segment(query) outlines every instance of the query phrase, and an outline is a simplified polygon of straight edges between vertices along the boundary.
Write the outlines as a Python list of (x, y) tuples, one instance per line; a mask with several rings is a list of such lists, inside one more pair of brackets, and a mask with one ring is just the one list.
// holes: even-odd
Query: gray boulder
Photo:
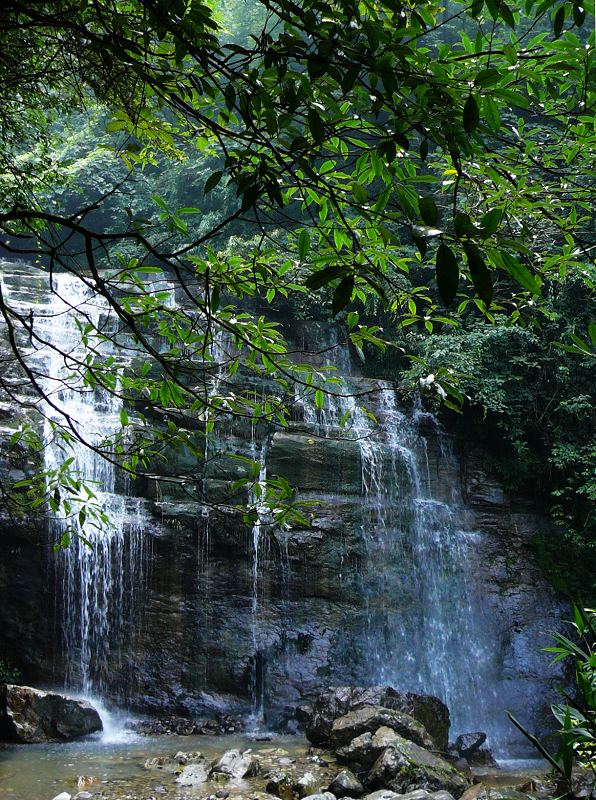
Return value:
[(398, 736), (382, 753), (372, 767), (366, 781), (368, 787), (372, 789), (390, 789), (399, 793), (407, 793), (417, 789), (423, 789), (433, 792), (445, 790), (458, 799), (470, 784), (466, 778), (445, 760), (413, 743)]
[(435, 792), (428, 792), (427, 790), (419, 789), (405, 794), (401, 794), (388, 790), (379, 790), (365, 796), (364, 800), (455, 800), (450, 793), (443, 790)]
[(214, 774), (222, 774), (232, 779), (238, 780), (247, 777), (251, 777), (257, 774), (259, 766), (257, 761), (253, 758), (249, 751), (241, 752), (235, 748), (226, 752), (218, 761), (214, 763), (212, 770)]
[(336, 750), (336, 754), (339, 760), (353, 766), (358, 772), (367, 771), (381, 755), (386, 748), (403, 741), (403, 737), (393, 730), (387, 727), (381, 727), (373, 735), (369, 732), (360, 735), (344, 746)]
[(6, 684), (0, 691), (0, 729), (7, 739), (23, 743), (36, 743), (52, 741), (66, 741), (94, 733), (102, 730), (102, 722), (97, 710), (88, 702), (52, 692), (45, 692), (31, 687)]
[(266, 792), (281, 798), (284, 800), (292, 800), (294, 785), (294, 776), (289, 772), (281, 771), (271, 773), (268, 777), (268, 781), (266, 785)]
[(327, 792), (317, 793), (310, 795), (308, 795), (301, 800), (337, 800), (334, 794), (328, 791)]
[(320, 777), (317, 777), (314, 773), (309, 771), (300, 776), (295, 782), (294, 789), (295, 794), (300, 798), (305, 798), (320, 793), (321, 788)]
[[(401, 692), (389, 686), (380, 685), (366, 688), (358, 687), (332, 687), (319, 694), (312, 705), (312, 711), (305, 724), (306, 737), (315, 745), (325, 745), (329, 742), (334, 721), (352, 711), (368, 706), (374, 706), (397, 711), (410, 715), (425, 728), (439, 750), (444, 750), (448, 747), (449, 719), (449, 710), (438, 698), (428, 695), (420, 695), (409, 692)], [(305, 707), (301, 707), (301, 719), (307, 716)]]
[(383, 750), (370, 732), (367, 732), (355, 738), (348, 744), (336, 750), (336, 754), (339, 760), (350, 765), (359, 772), (368, 770), (376, 760)]
[(362, 800), (401, 800), (402, 796), (401, 794), (394, 792), (390, 790), (378, 790), (368, 794)]
[(188, 787), (193, 787), (201, 785), (209, 780), (209, 771), (205, 763), (194, 763), (186, 766), (178, 776), (176, 779), (176, 783), (181, 786)]
[(364, 792), (364, 787), (358, 778), (349, 769), (344, 769), (339, 772), (328, 787), (329, 792), (340, 798), (347, 797), (356, 798), (360, 797)]
[(365, 706), (349, 712), (333, 721), (329, 735), (331, 747), (342, 746), (365, 732), (375, 733), (379, 728), (384, 727), (390, 728), (405, 738), (425, 748), (433, 749), (436, 745), (422, 724), (408, 714), (392, 709), (375, 706)]

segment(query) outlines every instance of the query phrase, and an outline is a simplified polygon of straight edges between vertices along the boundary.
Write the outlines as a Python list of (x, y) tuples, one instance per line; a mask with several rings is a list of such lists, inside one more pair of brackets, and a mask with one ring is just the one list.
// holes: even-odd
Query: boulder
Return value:
[(218, 761), (213, 764), (212, 770), (214, 774), (222, 774), (232, 779), (238, 780), (247, 777), (255, 776), (258, 772), (259, 767), (258, 763), (252, 756), (249, 751), (241, 752), (235, 748), (224, 753)]
[(181, 786), (189, 787), (193, 787), (201, 785), (209, 780), (209, 771), (205, 763), (195, 763), (186, 765), (176, 779), (176, 783)]
[(94, 733), (102, 730), (102, 722), (97, 710), (88, 702), (52, 692), (45, 692), (31, 687), (6, 684), (0, 694), (0, 729), (7, 739), (23, 743), (36, 743), (52, 741), (66, 741)]
[[(306, 736), (314, 745), (324, 745), (329, 742), (334, 721), (352, 711), (368, 706), (374, 706), (397, 711), (410, 715), (425, 728), (439, 750), (444, 750), (448, 747), (449, 719), (449, 710), (438, 698), (428, 695), (420, 695), (410, 692), (401, 692), (389, 686), (380, 685), (366, 688), (358, 687), (332, 687), (319, 694), (313, 703), (312, 712), (305, 725)], [(300, 715), (304, 717), (304, 706)]]
[(434, 792), (444, 789), (458, 799), (469, 785), (465, 777), (445, 760), (423, 748), (398, 736), (393, 732), (396, 738), (380, 755), (371, 769), (366, 781), (367, 786), (372, 789), (388, 788), (399, 793), (408, 793), (415, 789), (424, 789)]
[(373, 734), (367, 732), (355, 738), (348, 744), (336, 750), (336, 754), (339, 760), (352, 765), (359, 772), (368, 770), (387, 747), (400, 743), (404, 739), (397, 732), (387, 727), (381, 727)]
[(391, 728), (405, 738), (425, 748), (433, 749), (435, 744), (421, 723), (408, 714), (392, 709), (375, 706), (365, 706), (349, 712), (333, 721), (329, 735), (331, 747), (342, 746), (365, 732), (375, 733), (381, 727)]
[(383, 748), (379, 746), (369, 731), (355, 738), (348, 744), (336, 750), (336, 754), (339, 760), (352, 766), (359, 772), (369, 769), (381, 753)]
[(364, 792), (364, 787), (358, 778), (349, 769), (344, 769), (339, 772), (328, 787), (329, 792), (340, 798), (347, 797), (356, 798), (360, 797)]
[(455, 748), (460, 756), (467, 758), (481, 747), (486, 741), (487, 736), (484, 731), (465, 733), (458, 736), (455, 742)]
[(337, 800), (334, 794), (328, 791), (327, 792), (317, 793), (304, 797), (303, 800)]
[(401, 794), (388, 790), (379, 790), (368, 795), (362, 800), (454, 800), (453, 796), (448, 792), (443, 790), (435, 792), (430, 792), (421, 788), (405, 794)]
[(300, 798), (305, 798), (315, 794), (319, 794), (321, 789), (320, 780), (314, 773), (309, 771), (305, 773), (297, 779), (294, 785), (294, 793)]
[(53, 800), (72, 800), (72, 795), (67, 792), (63, 792), (53, 798)]
[(534, 800), (531, 796), (527, 794), (510, 787), (494, 787), (478, 784), (471, 787), (461, 796), (461, 800)]
[(291, 773), (282, 771), (271, 773), (268, 777), (268, 781), (266, 785), (266, 792), (281, 798), (284, 800), (292, 800), (294, 792), (294, 777)]
[(402, 796), (401, 794), (394, 792), (390, 790), (380, 790), (367, 794), (362, 800), (401, 800)]

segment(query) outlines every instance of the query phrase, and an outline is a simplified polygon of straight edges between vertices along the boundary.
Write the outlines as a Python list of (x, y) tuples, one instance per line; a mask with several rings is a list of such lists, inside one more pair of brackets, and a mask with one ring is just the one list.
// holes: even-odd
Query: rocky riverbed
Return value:
[(386, 686), (365, 688), (343, 687), (323, 691), (310, 706), (298, 711), (307, 736), (246, 735), (242, 736), (140, 736), (124, 729), (114, 739), (113, 731), (74, 743), (8, 746), (0, 751), (0, 796), (20, 800), (198, 800), (403, 800), (528, 800), (555, 797), (558, 789), (538, 761), (530, 771), (512, 773), (492, 767), (473, 767), (475, 754), (487, 751), (482, 732), (476, 732), (449, 744), (449, 711), (434, 697), (398, 692)]

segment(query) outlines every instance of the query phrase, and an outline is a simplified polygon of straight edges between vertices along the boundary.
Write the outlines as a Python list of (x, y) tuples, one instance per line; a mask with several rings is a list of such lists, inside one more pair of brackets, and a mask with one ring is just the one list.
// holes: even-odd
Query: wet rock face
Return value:
[(0, 693), (0, 731), (6, 739), (23, 743), (34, 743), (72, 740), (102, 730), (102, 724), (98, 712), (90, 703), (55, 693), (45, 692), (30, 687), (7, 684)]
[[(148, 500), (143, 528), (149, 565), (135, 618), (125, 632), (113, 625), (121, 640), (108, 652), (104, 693), (113, 701), (156, 716), (220, 719), (224, 713), (244, 718), (253, 708), (256, 693), (265, 698), (266, 723), (274, 728), (295, 725), (294, 710), (302, 701), (310, 701), (326, 686), (391, 683), (410, 699), (400, 705), (374, 701), (381, 707), (414, 717), (442, 750), (446, 746), (442, 706), (417, 705), (415, 698), (429, 692), (447, 700), (457, 724), (455, 734), (488, 724), (480, 707), (475, 718), (458, 721), (468, 700), (465, 689), (448, 698), (449, 684), (458, 679), (463, 687), (483, 683), (473, 672), (491, 660), (490, 693), (503, 699), (501, 709), (537, 707), (532, 719), (521, 720), (534, 726), (542, 705), (548, 708), (548, 686), (558, 678), (547, 670), (548, 657), (541, 653), (546, 631), (556, 629), (561, 612), (557, 598), (540, 573), (528, 545), (543, 520), (506, 494), (486, 469), (486, 457), (469, 443), (454, 443), (439, 431), (433, 415), (405, 409), (406, 426), (395, 409), (380, 408), (378, 381), (353, 376), (352, 388), (370, 394), (371, 408), (383, 427), (375, 445), (376, 485), (366, 464), (366, 452), (356, 440), (341, 440), (332, 424), (325, 426), (299, 413), (287, 431), (276, 431), (269, 442), (268, 475), (281, 475), (296, 489), (297, 499), (309, 502), (306, 524), (275, 531), (264, 530), (256, 558), (251, 530), (238, 515), (212, 512), (208, 516), (173, 483), (158, 490), (150, 480), (133, 488)], [(63, 685), (65, 672), (64, 649), (54, 623), (60, 616), (61, 581), (50, 552), (6, 520), (0, 543), (0, 629), (3, 633), (3, 655), (31, 683)], [(437, 617), (430, 593), (423, 599), (420, 585), (434, 547), (424, 545), (416, 551), (416, 533), (434, 526), (441, 533), (451, 524), (451, 550), (461, 550), (459, 563), (443, 563), (447, 598), (462, 584), (462, 564), (466, 564), (465, 582), (490, 621), (490, 653), (469, 653), (458, 637), (475, 615), (468, 605), (437, 620), (437, 627), (461, 626), (444, 636), (427, 625)], [(238, 464), (222, 457), (210, 464), (205, 481), (212, 502), (225, 501), (238, 474)], [(319, 350), (326, 331), (290, 319), (296, 341), (303, 338), (312, 352)], [(250, 430), (236, 424), (222, 433), (222, 446), (250, 452)], [(424, 503), (413, 497), (417, 481), (424, 485)], [(367, 491), (379, 494), (368, 503), (362, 485), (369, 479)], [(189, 475), (197, 472), (197, 464), (187, 463)], [(258, 562), (258, 586), (255, 590), (255, 558)], [(403, 733), (394, 721), (389, 727), (399, 735)]]

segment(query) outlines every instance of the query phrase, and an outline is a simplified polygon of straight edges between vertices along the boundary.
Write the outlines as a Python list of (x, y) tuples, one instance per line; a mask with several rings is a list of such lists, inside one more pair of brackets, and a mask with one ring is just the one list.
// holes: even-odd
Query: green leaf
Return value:
[(303, 260), (307, 253), (309, 252), (311, 244), (311, 238), (309, 232), (305, 229), (301, 231), (298, 240), (298, 253), (301, 260)]
[(122, 426), (123, 427), (127, 426), (129, 421), (128, 416), (128, 415), (125, 408), (122, 408), (120, 412), (120, 422)]
[(309, 288), (315, 290), (320, 288), (337, 278), (345, 275), (346, 271), (346, 267), (343, 265), (333, 265), (324, 269), (311, 274), (305, 281), (305, 285)]
[(479, 88), (490, 86), (498, 82), (501, 78), (501, 73), (496, 68), (488, 68), (480, 71), (477, 75), (474, 81), (474, 85)]
[(325, 138), (325, 128), (323, 120), (320, 114), (317, 110), (310, 108), (307, 115), (309, 129), (313, 138), (316, 143), (321, 143)]
[(573, 8), (573, 14), (574, 22), (577, 27), (581, 27), (585, 20), (586, 13), (584, 8), (581, 2), (575, 2)]
[(541, 285), (539, 281), (530, 271), (527, 267), (510, 254), (505, 252), (500, 252), (503, 268), (510, 274), (513, 279), (523, 287), (534, 294), (540, 294), (541, 289)]
[(106, 126), (105, 129), (107, 133), (111, 133), (116, 132), (123, 130), (125, 126), (125, 122), (120, 119), (110, 121)]
[(354, 287), (354, 274), (350, 274), (345, 276), (335, 289), (332, 299), (332, 311), (334, 318), (347, 304), (351, 298)]
[(324, 406), (324, 393), (321, 389), (317, 389), (314, 394), (315, 406), (318, 411), (322, 410)]
[(441, 244), (437, 250), (436, 259), (436, 277), (439, 294), (444, 304), (448, 307), (453, 301), (457, 292), (460, 277), (459, 266), (456, 257), (448, 246)]
[(558, 38), (561, 34), (563, 27), (565, 19), (565, 7), (561, 6), (557, 11), (554, 18), (553, 25), (553, 30), (555, 38)]
[(216, 171), (210, 175), (205, 183), (204, 188), (204, 193), (205, 195), (212, 191), (219, 183), (224, 175), (223, 171)]
[(501, 209), (496, 208), (486, 213), (482, 218), (480, 224), (481, 227), (485, 236), (489, 236), (496, 233), (500, 225), (503, 214)]
[(515, 29), (515, 19), (513, 14), (511, 10), (503, 0), (498, 1), (498, 11), (499, 15), (505, 22), (510, 28)]
[(368, 193), (366, 189), (362, 184), (358, 182), (354, 182), (352, 185), (352, 192), (356, 201), (361, 204), (366, 203), (368, 199)]
[(464, 248), (468, 262), (471, 280), (478, 295), (488, 308), (491, 304), (493, 297), (493, 290), (491, 276), (482, 257), (476, 247), (471, 244), (464, 244)]
[(480, 118), (480, 112), (476, 100), (471, 94), (465, 104), (463, 112), (463, 124), (465, 132), (469, 135), (477, 128)]
[(437, 207), (434, 201), (431, 197), (420, 197), (418, 202), (420, 211), (420, 215), (424, 222), (429, 226), (435, 226), (438, 221), (439, 215)]
[(347, 314), (346, 323), (349, 330), (353, 329), (357, 324), (359, 320), (359, 315), (357, 311), (352, 311)]
[(527, 729), (509, 712), (506, 713), (512, 722), (520, 731), (532, 744), (560, 775), (566, 778), (565, 772), (559, 764), (545, 748), (535, 736), (527, 731)]
[(501, 121), (499, 109), (493, 98), (489, 96), (485, 96), (483, 100), (484, 111), (485, 117), (490, 127), (494, 132), (498, 132), (501, 126)]

